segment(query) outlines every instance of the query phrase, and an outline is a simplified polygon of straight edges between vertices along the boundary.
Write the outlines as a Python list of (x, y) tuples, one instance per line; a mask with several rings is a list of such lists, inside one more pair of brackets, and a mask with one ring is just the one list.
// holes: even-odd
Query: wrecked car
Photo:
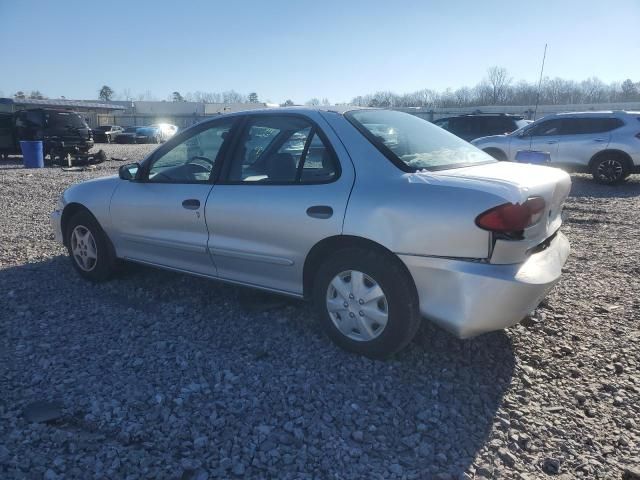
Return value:
[(386, 357), (409, 344), (424, 317), (463, 339), (516, 324), (535, 308), (559, 279), (569, 252), (569, 243), (560, 231), (562, 207), (572, 184), (564, 171), (543, 166), (501, 162), (426, 120), (402, 112), (370, 109), (290, 108), (234, 113), (217, 117), (182, 131), (151, 153), (143, 162), (121, 166), (118, 176), (91, 180), (66, 189), (50, 219), (57, 239), (66, 246), (73, 266), (83, 278), (103, 282), (114, 273), (118, 258), (314, 301), (324, 330), (340, 347), (375, 358)]

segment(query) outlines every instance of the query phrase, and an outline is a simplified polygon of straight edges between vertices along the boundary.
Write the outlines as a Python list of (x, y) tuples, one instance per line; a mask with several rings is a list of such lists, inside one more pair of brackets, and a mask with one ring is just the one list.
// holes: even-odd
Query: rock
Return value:
[(625, 466), (623, 469), (622, 479), (625, 480), (640, 480), (640, 466)]
[(403, 470), (402, 466), (396, 463), (390, 464), (389, 471), (397, 475), (402, 475), (403, 471)]
[(507, 466), (512, 467), (514, 466), (516, 462), (516, 458), (508, 449), (504, 448), (500, 448), (497, 453), (499, 457)]
[(245, 467), (243, 463), (242, 462), (238, 462), (233, 464), (233, 466), (232, 470), (233, 474), (237, 476), (241, 476), (244, 475), (245, 471)]
[(24, 408), (23, 413), (25, 419), (29, 422), (43, 423), (50, 422), (57, 420), (62, 417), (62, 410), (63, 406), (61, 402), (57, 401), (37, 401), (29, 404)]
[(620, 363), (614, 363), (613, 366), (614, 366), (614, 370), (616, 374), (622, 374), (624, 371), (624, 366)]
[(554, 475), (559, 473), (561, 464), (560, 460), (555, 458), (547, 457), (543, 460), (542, 467), (543, 471), (548, 474)]
[(220, 467), (225, 470), (232, 468), (233, 464), (231, 459), (227, 457), (226, 457), (220, 460)]
[(360, 442), (362, 442), (364, 438), (363, 432), (359, 430), (355, 430), (357, 431), (352, 432), (352, 437), (355, 441)]

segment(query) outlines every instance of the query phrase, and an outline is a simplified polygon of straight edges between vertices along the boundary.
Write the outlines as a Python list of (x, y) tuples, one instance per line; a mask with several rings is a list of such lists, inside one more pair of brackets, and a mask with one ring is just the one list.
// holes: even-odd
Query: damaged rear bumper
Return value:
[(452, 259), (406, 255), (399, 255), (413, 277), (419, 296), (419, 304), (422, 315), (459, 337), (465, 338), (508, 327), (518, 323), (537, 306), (559, 279), (570, 250), (569, 242), (563, 234), (559, 232), (547, 248), (530, 256), (524, 263), (503, 265)]

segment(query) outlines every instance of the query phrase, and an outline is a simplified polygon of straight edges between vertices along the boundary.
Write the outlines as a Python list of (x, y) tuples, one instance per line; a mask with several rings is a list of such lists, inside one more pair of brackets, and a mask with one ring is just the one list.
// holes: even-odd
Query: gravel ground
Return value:
[[(91, 171), (66, 173), (57, 168), (22, 170), (19, 157), (0, 164), (0, 478), (177, 478), (505, 478), (638, 478), (640, 466), (640, 262), (640, 176), (617, 188), (594, 185), (587, 176), (576, 176), (566, 210), (569, 217), (563, 228), (574, 248), (561, 281), (531, 318), (510, 329), (462, 342), (426, 323), (410, 347), (388, 362), (373, 361), (340, 351), (324, 337), (306, 304), (192, 277), (140, 267), (129, 267), (111, 282), (92, 286), (76, 276), (62, 247), (54, 242), (47, 218), (61, 192), (68, 184), (115, 172), (121, 162), (108, 161)], [(139, 160), (153, 145), (105, 145), (108, 155)]]

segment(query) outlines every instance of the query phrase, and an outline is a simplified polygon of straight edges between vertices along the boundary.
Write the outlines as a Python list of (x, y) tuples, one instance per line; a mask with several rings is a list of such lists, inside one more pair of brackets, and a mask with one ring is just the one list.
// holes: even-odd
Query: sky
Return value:
[(504, 67), (515, 80), (537, 81), (545, 42), (548, 46), (545, 76), (579, 80), (596, 76), (607, 83), (630, 78), (640, 82), (640, 0), (536, 0), (530, 1), (466, 0), (429, 1), (379, 0), (356, 1), (342, 0), (150, 1), (142, 0), (74, 1), (0, 0), (0, 93), (7, 97), (18, 91), (39, 90), (49, 98), (96, 99), (101, 86), (107, 84), (119, 95), (128, 89), (134, 97), (148, 91), (157, 99), (166, 99), (174, 90), (183, 93), (198, 91), (219, 92), (232, 89), (244, 94), (257, 91), (260, 100), (280, 103), (289, 98), (300, 104), (315, 96), (343, 103), (357, 96), (385, 89), (403, 94), (425, 88), (440, 90), (476, 85), (493, 65)]

